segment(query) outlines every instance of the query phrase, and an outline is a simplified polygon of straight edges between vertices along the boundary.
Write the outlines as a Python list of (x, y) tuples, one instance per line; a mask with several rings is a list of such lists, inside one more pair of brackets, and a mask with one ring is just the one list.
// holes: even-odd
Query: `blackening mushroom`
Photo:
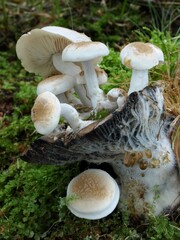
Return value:
[[(50, 164), (54, 165), (63, 164), (85, 160), (89, 162), (94, 162), (98, 163), (107, 162), (112, 166), (119, 179), (121, 190), (120, 207), (123, 209), (127, 208), (131, 214), (140, 215), (148, 213), (148, 209), (153, 209), (155, 215), (174, 210), (180, 203), (180, 198), (179, 191), (180, 187), (179, 170), (177, 166), (180, 162), (179, 157), (179, 130), (180, 122), (176, 121), (177, 117), (168, 115), (164, 110), (163, 90), (158, 86), (153, 87), (147, 87), (138, 92), (134, 92), (129, 95), (123, 108), (119, 111), (118, 109), (101, 121), (92, 123), (74, 135), (66, 137), (66, 131), (54, 140), (47, 136), (35, 141), (24, 155), (23, 160), (33, 163)], [(124, 156), (128, 152), (131, 162)]]
[(68, 207), (73, 214), (80, 218), (89, 219), (95, 220), (103, 218), (113, 212), (119, 201), (120, 193), (119, 187), (114, 179), (106, 172), (102, 170), (98, 169), (90, 169), (83, 172), (71, 180), (68, 186), (67, 191), (67, 198), (72, 196), (72, 200), (69, 200)]
[(148, 86), (148, 70), (152, 68), (160, 63), (164, 61), (164, 57), (163, 53), (161, 49), (150, 43), (136, 42), (134, 42), (127, 45), (121, 50), (120, 55), (121, 60), (123, 64), (127, 67), (132, 69), (132, 74), (130, 83), (130, 87), (128, 93), (129, 94), (135, 91), (139, 91), (143, 89), (144, 87)]

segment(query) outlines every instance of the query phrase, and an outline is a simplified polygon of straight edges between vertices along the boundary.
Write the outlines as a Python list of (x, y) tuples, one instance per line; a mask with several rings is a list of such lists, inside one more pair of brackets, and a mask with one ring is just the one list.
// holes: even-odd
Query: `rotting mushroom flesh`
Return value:
[[(180, 197), (179, 193), (180, 185), (179, 171), (177, 166), (180, 162), (177, 149), (179, 149), (179, 138), (174, 138), (180, 135), (178, 131), (180, 124), (178, 120), (174, 126), (175, 116), (170, 116), (164, 112), (164, 106), (163, 93), (161, 87), (147, 87), (141, 91), (131, 93), (128, 97), (125, 105), (122, 110), (118, 109), (101, 121), (92, 123), (72, 137), (65, 137), (66, 133), (63, 134), (64, 137), (58, 136), (54, 143), (51, 138), (47, 136), (42, 139), (36, 140), (22, 158), (27, 162), (53, 165), (64, 164), (85, 160), (89, 162), (99, 163), (108, 162), (113, 168), (119, 179), (121, 189), (120, 208), (124, 210), (127, 209), (132, 214), (138, 216), (145, 215), (150, 212), (156, 215), (171, 211), (179, 206), (180, 202)], [(173, 130), (170, 128), (173, 124)], [(53, 151), (53, 155), (49, 154)], [(171, 136), (174, 136), (172, 141)]]

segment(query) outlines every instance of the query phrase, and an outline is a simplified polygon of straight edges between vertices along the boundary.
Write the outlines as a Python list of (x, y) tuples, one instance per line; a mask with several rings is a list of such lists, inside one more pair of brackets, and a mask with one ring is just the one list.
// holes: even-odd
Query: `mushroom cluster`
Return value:
[[(96, 113), (101, 109), (106, 109), (113, 112), (119, 105), (119, 101), (118, 96), (113, 100), (105, 95), (99, 85), (107, 82), (107, 75), (104, 70), (99, 67), (102, 57), (109, 54), (109, 50), (107, 46), (100, 42), (94, 42), (86, 35), (73, 30), (61, 27), (48, 26), (41, 29), (35, 29), (21, 36), (17, 42), (16, 47), (17, 56), (21, 61), (23, 67), (29, 72), (38, 74), (44, 78), (37, 86), (37, 94), (38, 96), (32, 109), (32, 120), (36, 129), (39, 133), (44, 135), (53, 132), (58, 126), (60, 116), (64, 117), (68, 124), (74, 132), (76, 132), (93, 121), (84, 121), (84, 117), (89, 117), (93, 112)], [(53, 99), (58, 98), (51, 104), (57, 104), (59, 106), (49, 105), (50, 108), (57, 108), (57, 112), (54, 116), (54, 112), (48, 110), (48, 104), (43, 100), (45, 95), (48, 103)], [(123, 106), (126, 96), (122, 90), (119, 94), (121, 97), (120, 105)], [(80, 116), (77, 108), (85, 109), (86, 111)], [(50, 119), (54, 119), (55, 117), (57, 119), (51, 124)], [(40, 110), (38, 110), (38, 106), (40, 106)], [(46, 118), (46, 113), (49, 114)], [(88, 114), (86, 112), (88, 108)], [(51, 125), (51, 128), (47, 127)], [(58, 110), (60, 107), (61, 111)]]
[[(154, 204), (155, 214), (159, 214), (168, 208), (172, 209), (180, 203), (179, 191), (180, 187), (179, 174), (176, 166), (179, 159), (179, 133), (175, 133), (180, 124), (178, 119), (172, 131), (171, 126), (176, 117), (167, 115), (164, 111), (164, 101), (161, 86), (148, 87), (148, 70), (164, 61), (163, 53), (159, 48), (149, 43), (133, 42), (124, 47), (120, 53), (120, 59), (125, 66), (133, 70), (128, 93), (119, 88), (113, 88), (106, 95), (99, 86), (107, 82), (107, 74), (98, 66), (103, 57), (109, 55), (109, 50), (105, 44), (93, 41), (86, 35), (67, 28), (49, 26), (41, 29), (35, 29), (21, 36), (16, 45), (17, 55), (26, 71), (41, 75), (44, 79), (37, 85), (37, 97), (31, 112), (32, 120), (37, 131), (44, 136), (33, 143), (28, 151), (24, 154), (23, 158), (26, 162), (56, 165), (85, 160), (89, 162), (97, 163), (108, 162), (116, 173), (118, 181), (114, 180), (107, 172), (96, 169), (90, 169), (73, 178), (67, 188), (68, 207), (73, 214), (81, 218), (90, 219), (100, 219), (110, 214), (121, 200), (119, 206), (124, 209), (128, 208), (132, 214), (141, 215), (148, 212), (148, 207)], [(96, 121), (90, 116), (102, 109), (106, 109), (111, 113), (101, 121)], [(153, 188), (159, 186), (160, 197), (155, 204)], [(68, 128), (61, 128), (59, 121), (61, 115), (67, 122)]]

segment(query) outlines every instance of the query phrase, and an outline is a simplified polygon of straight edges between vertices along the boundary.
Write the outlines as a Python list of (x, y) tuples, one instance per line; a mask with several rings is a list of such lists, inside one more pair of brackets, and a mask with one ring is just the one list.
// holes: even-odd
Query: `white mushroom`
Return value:
[(119, 110), (123, 108), (121, 107), (123, 107), (125, 103), (127, 98), (127, 94), (123, 89), (119, 88), (114, 88), (110, 90), (107, 94), (107, 99), (111, 102), (116, 102), (117, 104), (117, 108), (118, 106)]
[(53, 93), (58, 97), (61, 102), (70, 103), (75, 104), (73, 105), (80, 104), (81, 104), (80, 100), (70, 93), (72, 93), (72, 89), (74, 88), (74, 78), (71, 76), (63, 74), (59, 75), (55, 75), (45, 79), (40, 82), (37, 87), (37, 95), (38, 95), (46, 91), (49, 91)]
[(74, 79), (74, 87), (75, 91), (78, 95), (81, 100), (82, 104), (83, 104), (86, 106), (91, 106), (91, 102), (87, 95), (86, 89), (83, 85), (78, 82), (78, 79), (82, 79), (81, 78), (82, 71), (80, 67), (75, 64), (71, 62), (66, 62), (62, 61), (62, 55), (61, 53), (57, 53), (53, 55), (53, 63), (56, 69), (62, 73), (65, 74), (72, 76)]
[(100, 57), (105, 56), (109, 54), (109, 50), (106, 45), (100, 42), (80, 42), (76, 43), (72, 43), (70, 44), (63, 50), (62, 55), (62, 59), (63, 61), (72, 62), (79, 62), (82, 64), (82, 68), (84, 72), (85, 78), (86, 81), (88, 94), (91, 100), (92, 104), (94, 110), (97, 111), (100, 105), (100, 102), (105, 99), (104, 98), (103, 92), (99, 87), (97, 76), (94, 65), (93, 60)]
[(61, 107), (60, 103), (58, 99), (53, 93), (49, 92), (43, 92), (45, 93), (41, 93), (36, 99), (33, 107), (31, 111), (31, 117), (35, 127), (38, 133), (45, 135), (51, 133), (58, 125), (60, 117), (61, 111)]
[[(32, 30), (26, 34), (22, 35), (17, 42), (16, 46), (16, 50), (18, 58), (20, 59), (23, 66), (27, 71), (32, 73), (39, 74), (45, 77), (51, 76), (57, 74), (58, 64), (55, 58), (53, 62), (53, 55), (57, 53), (61, 53), (64, 48), (69, 44), (73, 42), (90, 41), (92, 40), (85, 35), (70, 29), (65, 28), (61, 27), (48, 26), (41, 29), (36, 29)], [(78, 66), (73, 65), (73, 71), (78, 71)], [(53, 63), (56, 63), (56, 69), (55, 67)]]
[(96, 220), (107, 216), (108, 215), (113, 212), (118, 203), (120, 195), (120, 191), (118, 186), (115, 180), (106, 172), (102, 170), (96, 169), (90, 169), (83, 172), (71, 180), (68, 186), (67, 191), (67, 198), (72, 196), (72, 200), (69, 200), (68, 207), (73, 214), (80, 218)]
[(38, 133), (45, 135), (50, 133), (55, 130), (58, 125), (60, 117), (61, 116), (65, 118), (65, 119), (73, 130), (74, 132), (78, 131), (93, 122), (91, 121), (84, 121), (80, 119), (79, 114), (76, 110), (75, 108), (68, 104), (64, 103), (60, 103), (59, 99), (51, 92), (47, 91), (38, 95), (38, 96), (35, 101), (34, 105), (31, 112), (31, 117), (35, 127)]
[(123, 64), (127, 67), (132, 69), (132, 74), (129, 91), (128, 90), (128, 95), (133, 92), (142, 90), (144, 87), (148, 86), (148, 69), (150, 69), (155, 66), (164, 61), (164, 57), (163, 53), (160, 48), (157, 47), (150, 43), (137, 42), (133, 42), (124, 47), (121, 52), (120, 55), (121, 60)]

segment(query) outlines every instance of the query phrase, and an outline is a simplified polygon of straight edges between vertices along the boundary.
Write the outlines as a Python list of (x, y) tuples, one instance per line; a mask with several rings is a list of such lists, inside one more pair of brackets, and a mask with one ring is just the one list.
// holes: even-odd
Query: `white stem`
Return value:
[(70, 90), (66, 92), (65, 93), (66, 98), (67, 96), (68, 102), (69, 104), (76, 105), (82, 105), (82, 104), (81, 100), (74, 95), (74, 89)]
[(93, 62), (91, 61), (85, 61), (83, 62), (82, 63), (82, 67), (85, 75), (85, 79), (87, 84), (87, 88), (92, 104), (93, 109), (96, 111), (98, 110), (100, 103), (100, 102), (104, 100), (104, 97), (103, 92), (99, 87), (97, 76), (95, 71)]
[(79, 84), (75, 84), (74, 88), (76, 93), (77, 93), (80, 98), (83, 105), (91, 107), (92, 105), (90, 100), (87, 95), (87, 91), (84, 86), (85, 85)]
[(65, 103), (61, 103), (61, 114), (66, 120), (70, 126), (74, 131), (77, 131), (85, 127), (91, 123), (93, 122), (91, 121), (82, 121), (84, 120), (80, 119), (79, 114), (76, 110), (75, 108), (70, 105)]
[(68, 100), (64, 93), (62, 93), (55, 96), (59, 99), (60, 102), (64, 103), (68, 103)]
[(148, 70), (137, 70), (133, 69), (132, 72), (132, 74), (130, 83), (130, 87), (128, 93), (129, 96), (131, 92), (139, 91), (143, 89), (147, 86), (148, 86)]

